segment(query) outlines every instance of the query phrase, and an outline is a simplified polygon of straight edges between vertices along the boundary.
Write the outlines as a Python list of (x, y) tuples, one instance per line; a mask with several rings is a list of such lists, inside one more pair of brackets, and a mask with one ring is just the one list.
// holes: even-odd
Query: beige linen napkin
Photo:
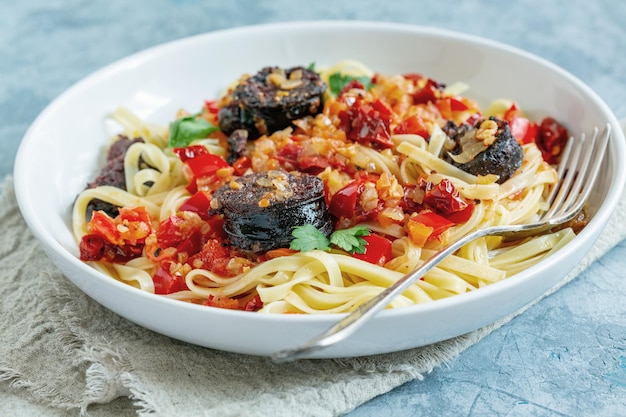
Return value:
[[(111, 403), (117, 407), (116, 415), (120, 415), (120, 401), (109, 403), (118, 397), (129, 397), (131, 401), (122, 402), (122, 407), (133, 407), (140, 416), (313, 416), (336, 416), (351, 410), (360, 404), (405, 382), (417, 378), (446, 362), (527, 308), (488, 326), (459, 337), (429, 346), (392, 354), (341, 360), (310, 360), (278, 365), (265, 358), (234, 354), (198, 347), (162, 336), (140, 327), (103, 308), (74, 287), (48, 260), (27, 228), (17, 208), (11, 178), (7, 177), (0, 186), (0, 347), (0, 391), (16, 392), (22, 400), (26, 396), (32, 401), (72, 415), (91, 411), (99, 415), (108, 408), (96, 404)], [(584, 259), (553, 291), (572, 279), (626, 236), (626, 195), (623, 195), (618, 208), (601, 238)], [(132, 409), (123, 414), (132, 415)]]

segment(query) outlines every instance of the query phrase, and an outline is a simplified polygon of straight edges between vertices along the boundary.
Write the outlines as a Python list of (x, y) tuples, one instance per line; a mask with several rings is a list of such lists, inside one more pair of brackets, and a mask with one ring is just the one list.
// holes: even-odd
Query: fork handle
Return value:
[(346, 338), (352, 334), (372, 317), (387, 306), (394, 298), (403, 292), (443, 260), (467, 243), (484, 235), (489, 234), (487, 229), (479, 229), (448, 245), (437, 252), (419, 267), (413, 271), (403, 276), (376, 296), (361, 305), (351, 313), (324, 332), (298, 347), (277, 352), (272, 355), (272, 361), (279, 363), (293, 361), (307, 356), (316, 351), (334, 344)]

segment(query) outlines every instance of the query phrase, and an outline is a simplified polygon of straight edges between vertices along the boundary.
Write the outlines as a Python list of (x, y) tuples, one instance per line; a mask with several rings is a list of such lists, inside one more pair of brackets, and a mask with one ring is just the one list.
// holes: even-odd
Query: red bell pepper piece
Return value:
[(193, 145), (183, 148), (174, 148), (173, 150), (184, 163), (183, 169), (183, 173), (190, 184), (186, 188), (192, 195), (198, 191), (197, 182), (198, 178), (208, 177), (214, 175), (219, 169), (228, 167), (229, 165), (224, 158), (218, 155), (212, 154), (202, 145)]
[(417, 115), (413, 115), (406, 118), (399, 124), (394, 128), (394, 134), (416, 134), (424, 138), (429, 138), (430, 134), (426, 125), (424, 121), (421, 117)]
[(367, 242), (364, 253), (362, 254), (355, 253), (353, 256), (358, 259), (382, 266), (392, 258), (392, 242), (387, 238), (374, 234), (361, 237)]
[(362, 185), (359, 181), (353, 181), (345, 186), (336, 193), (332, 198), (329, 205), (329, 212), (337, 218), (345, 217), (343, 218), (351, 218), (354, 216), (358, 195)]
[(213, 175), (218, 169), (224, 168), (229, 166), (222, 156), (207, 153), (195, 157), (186, 161), (185, 163), (189, 168), (195, 179), (202, 177)]
[(183, 162), (185, 162), (196, 157), (200, 155), (205, 155), (210, 153), (207, 148), (201, 145), (192, 145), (185, 147), (173, 148), (172, 150), (179, 158)]
[(508, 110), (503, 114), (503, 119), (507, 121), (512, 135), (519, 143), (524, 144), (535, 142), (538, 127), (535, 123), (531, 122), (525, 117), (522, 116), (521, 113), (514, 102)]
[(173, 274), (169, 271), (173, 262), (171, 261), (164, 261), (157, 269), (153, 277), (153, 285), (154, 283), (155, 294), (168, 294), (180, 291), (187, 290), (188, 288), (186, 284), (184, 276), (178, 272)]
[[(435, 213), (435, 212), (428, 210), (425, 210), (410, 217), (408, 224), (410, 237), (418, 244), (422, 242), (423, 235), (419, 237), (415, 236), (415, 231), (421, 231), (425, 229), (430, 229), (430, 233), (426, 236), (426, 240), (437, 239), (447, 230), (455, 224), (446, 218)], [(413, 231), (411, 227), (416, 225), (419, 227), (413, 227)], [(420, 227), (420, 225), (425, 227)]]
[(179, 207), (179, 211), (191, 211), (197, 213), (203, 220), (207, 220), (209, 217), (208, 211), (209, 213), (211, 199), (206, 193), (202, 191), (198, 191), (193, 195)]

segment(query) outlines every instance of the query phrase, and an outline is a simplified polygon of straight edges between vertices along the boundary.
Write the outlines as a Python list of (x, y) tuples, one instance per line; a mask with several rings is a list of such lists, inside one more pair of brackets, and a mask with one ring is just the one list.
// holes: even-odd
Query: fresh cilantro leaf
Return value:
[(202, 118), (193, 115), (186, 117), (180, 118), (170, 123), (170, 137), (168, 143), (168, 147), (187, 147), (193, 140), (207, 137), (210, 134), (220, 129)]
[(329, 76), (329, 87), (332, 93), (336, 96), (338, 96), (342, 89), (347, 85), (353, 80), (360, 82), (366, 90), (370, 88), (373, 84), (370, 77), (364, 76), (360, 76), (356, 77), (340, 73), (334, 73)]
[(348, 229), (334, 231), (330, 237), (330, 243), (331, 243), (348, 252), (361, 254), (365, 253), (367, 242), (360, 236), (368, 236), (371, 232), (364, 226), (355, 226)]
[(316, 69), (316, 64), (315, 62), (311, 62), (307, 68), (312, 71), (315, 71)]
[(290, 245), (290, 249), (297, 250), (305, 252), (317, 249), (320, 250), (330, 250), (330, 243), (327, 237), (319, 230), (311, 224), (305, 224), (307, 225), (293, 227), (292, 235), (294, 238)]

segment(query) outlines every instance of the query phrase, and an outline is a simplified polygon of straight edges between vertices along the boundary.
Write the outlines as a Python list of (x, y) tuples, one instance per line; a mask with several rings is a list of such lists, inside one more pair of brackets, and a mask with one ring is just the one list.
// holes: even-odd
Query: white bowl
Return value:
[(267, 65), (285, 66), (334, 63), (347, 58), (358, 59), (381, 73), (420, 72), (446, 84), (461, 81), (470, 85), (468, 95), (483, 105), (496, 98), (514, 98), (530, 115), (539, 118), (548, 114), (564, 122), (574, 135), (591, 131), (594, 126), (612, 125), (613, 132), (607, 159), (589, 207), (594, 218), (574, 240), (553, 256), (514, 277), (473, 292), (422, 305), (383, 311), (347, 340), (317, 353), (315, 357), (342, 357), (384, 353), (421, 346), (469, 332), (512, 313), (553, 287), (574, 267), (599, 237), (618, 201), (626, 176), (624, 136), (616, 119), (605, 103), (586, 85), (562, 69), (528, 53), (484, 39), (429, 28), (383, 23), (349, 22), (300, 22), (257, 26), (215, 32), (176, 41), (135, 54), (110, 65), (77, 83), (49, 105), (31, 126), (20, 145), (15, 167), (15, 186), (19, 205), (25, 220), (49, 257), (77, 287), (106, 307), (140, 325), (169, 336), (206, 347), (249, 354), (266, 355), (298, 345), (331, 326), (338, 319), (338, 315), (267, 315), (198, 306), (143, 292), (101, 274), (78, 259), (78, 250), (70, 230), (70, 209), (77, 194), (94, 177), (102, 160), (102, 149), (110, 134), (104, 122), (104, 116), (122, 104), (147, 120), (166, 124), (179, 108), (198, 109), (206, 98), (213, 98), (242, 73), (252, 73)]

